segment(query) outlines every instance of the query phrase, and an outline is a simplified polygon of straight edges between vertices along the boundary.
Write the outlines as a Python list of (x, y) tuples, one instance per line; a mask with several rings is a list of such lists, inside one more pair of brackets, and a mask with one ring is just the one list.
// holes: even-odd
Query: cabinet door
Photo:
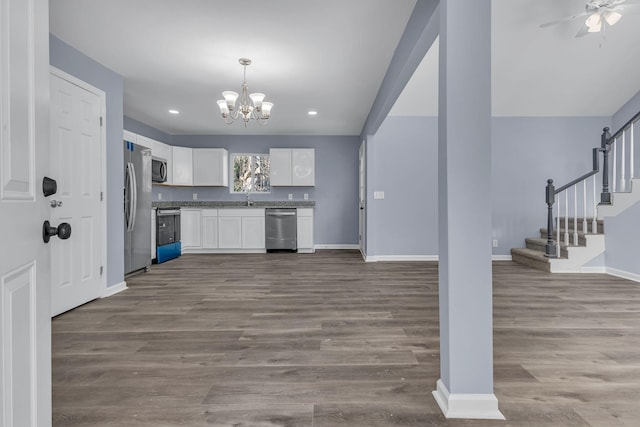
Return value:
[(223, 216), (218, 216), (218, 247), (222, 249), (227, 249), (242, 248), (242, 224), (241, 217)]
[(264, 216), (258, 217), (259, 216), (242, 217), (242, 248), (253, 249), (263, 249), (266, 247), (265, 242), (265, 221)]
[(201, 210), (195, 209), (181, 209), (181, 244), (183, 249), (190, 248), (199, 248), (202, 246), (201, 239)]
[(271, 186), (288, 186), (292, 185), (291, 178), (291, 149), (279, 149), (270, 149), (270, 182)]
[(138, 135), (132, 132), (125, 130), (123, 130), (123, 137), (124, 141), (126, 141), (130, 142), (137, 143), (137, 137)]
[(297, 186), (315, 186), (315, 149), (291, 149), (292, 177), (292, 185)]
[(304, 217), (298, 216), (297, 221), (297, 247), (300, 249), (313, 249), (314, 245), (313, 240), (313, 216), (308, 216)]
[(218, 248), (218, 224), (217, 209), (204, 209), (202, 212), (202, 248)]
[(173, 179), (173, 185), (180, 185), (191, 186), (193, 183), (192, 161), (193, 163), (192, 153), (192, 149), (183, 147), (172, 147)]
[(198, 186), (228, 186), (228, 152), (224, 149), (193, 149), (193, 185)]

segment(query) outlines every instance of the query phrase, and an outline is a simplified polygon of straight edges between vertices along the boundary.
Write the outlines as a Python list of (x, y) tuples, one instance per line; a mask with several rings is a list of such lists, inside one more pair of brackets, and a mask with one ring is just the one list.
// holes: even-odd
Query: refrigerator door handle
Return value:
[(128, 192), (125, 202), (129, 205), (125, 207), (127, 226), (127, 231), (133, 231), (135, 224), (135, 220), (137, 200), (136, 178), (133, 163), (128, 162), (126, 168), (126, 178), (127, 176), (126, 188)]

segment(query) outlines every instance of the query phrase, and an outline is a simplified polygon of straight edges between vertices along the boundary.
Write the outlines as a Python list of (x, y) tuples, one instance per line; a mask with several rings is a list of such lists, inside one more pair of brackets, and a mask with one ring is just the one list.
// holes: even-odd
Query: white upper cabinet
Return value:
[(315, 186), (315, 149), (292, 149), (292, 158), (291, 162), (292, 166), (292, 185), (297, 186)]
[(192, 149), (193, 161), (193, 186), (228, 186), (228, 150), (216, 148), (216, 149)]
[(123, 132), (123, 140), (135, 143), (137, 143), (137, 139), (138, 135), (129, 131), (125, 130)]
[(178, 185), (189, 186), (193, 185), (193, 157), (191, 148), (180, 147), (172, 146), (172, 164), (173, 177), (172, 185)]
[(271, 186), (315, 186), (315, 149), (279, 149), (270, 149), (270, 176)]

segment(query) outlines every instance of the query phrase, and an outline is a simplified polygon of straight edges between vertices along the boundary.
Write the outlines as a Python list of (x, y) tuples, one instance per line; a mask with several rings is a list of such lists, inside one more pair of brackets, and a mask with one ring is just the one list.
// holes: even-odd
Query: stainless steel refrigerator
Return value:
[(128, 141), (124, 141), (124, 165), (125, 169), (124, 186), (124, 210), (125, 234), (124, 238), (125, 274), (148, 268), (151, 264), (151, 215), (152, 181), (151, 170), (152, 166), (151, 151), (141, 146)]

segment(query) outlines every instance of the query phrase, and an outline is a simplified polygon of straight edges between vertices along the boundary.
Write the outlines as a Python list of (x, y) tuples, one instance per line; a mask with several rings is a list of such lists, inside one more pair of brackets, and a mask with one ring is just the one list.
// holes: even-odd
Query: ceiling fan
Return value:
[(629, 5), (633, 3), (640, 3), (640, 0), (591, 0), (587, 1), (583, 12), (557, 20), (541, 24), (540, 27), (544, 28), (566, 22), (572, 21), (582, 17), (586, 17), (584, 23), (576, 35), (576, 37), (582, 37), (590, 33), (596, 33), (602, 31), (607, 25), (612, 26), (616, 24), (622, 17), (622, 13), (626, 6), (622, 3)]

